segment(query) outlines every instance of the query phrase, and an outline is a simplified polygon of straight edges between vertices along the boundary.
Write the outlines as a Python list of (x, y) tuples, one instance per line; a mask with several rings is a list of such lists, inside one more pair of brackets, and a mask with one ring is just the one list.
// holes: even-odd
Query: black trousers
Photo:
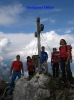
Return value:
[(34, 72), (32, 71), (28, 71), (29, 76), (33, 76), (34, 74)]
[(53, 63), (52, 69), (53, 73), (53, 77), (58, 77), (59, 75), (59, 63)]
[[(65, 63), (67, 59), (65, 58), (61, 58), (60, 61), (60, 65), (62, 72), (62, 78), (65, 83), (68, 78), (68, 81), (72, 82), (73, 81), (72, 74), (70, 67), (70, 62), (69, 60), (67, 65), (65, 65)], [(67, 78), (66, 75), (66, 71), (67, 73)]]

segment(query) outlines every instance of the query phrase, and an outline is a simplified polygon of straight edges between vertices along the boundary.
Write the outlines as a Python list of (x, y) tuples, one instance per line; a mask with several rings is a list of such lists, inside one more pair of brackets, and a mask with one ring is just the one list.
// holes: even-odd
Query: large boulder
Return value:
[(23, 77), (17, 82), (15, 88), (13, 97), (14, 99), (12, 100), (45, 100), (45, 99), (50, 97), (50, 90), (47, 88), (49, 87), (47, 87), (50, 82), (50, 77), (48, 75), (42, 74), (37, 73), (35, 76), (30, 79), (29, 77), (26, 79)]
[(59, 78), (54, 78), (49, 74), (43, 74), (45, 73), (39, 74), (37, 71), (36, 75), (32, 76), (34, 77), (29, 77), (27, 78), (23, 77), (18, 81), (17, 82), (15, 86), (15, 88), (13, 94), (13, 100), (74, 100), (74, 85), (71, 85), (69, 82), (65, 84), (61, 83), (61, 79), (58, 77)]

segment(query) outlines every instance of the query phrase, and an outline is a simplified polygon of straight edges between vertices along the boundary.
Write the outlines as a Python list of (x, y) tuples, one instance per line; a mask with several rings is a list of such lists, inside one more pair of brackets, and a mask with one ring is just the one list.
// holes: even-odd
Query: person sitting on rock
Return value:
[(27, 57), (26, 68), (27, 66), (29, 76), (33, 76), (34, 74), (35, 67), (34, 66), (34, 62), (31, 58), (30, 56)]
[(53, 73), (53, 77), (58, 77), (59, 75), (59, 56), (54, 55), (54, 54), (58, 54), (59, 53), (56, 48), (53, 48), (53, 52), (51, 54), (51, 64)]

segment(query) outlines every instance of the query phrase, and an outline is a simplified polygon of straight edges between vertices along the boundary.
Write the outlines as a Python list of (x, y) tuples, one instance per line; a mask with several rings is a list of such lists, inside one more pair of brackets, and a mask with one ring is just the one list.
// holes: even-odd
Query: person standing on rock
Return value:
[[(69, 44), (68, 46), (65, 40), (66, 39), (61, 39), (60, 42), (59, 52), (60, 58), (60, 65), (62, 72), (62, 78), (61, 82), (64, 83), (68, 82), (67, 81), (67, 80), (71, 83), (69, 84), (73, 84), (74, 83), (73, 80), (72, 74), (70, 66), (70, 55), (71, 57), (70, 53), (71, 55), (70, 51), (71, 49)], [(67, 75), (66, 77), (66, 73), (67, 71)], [(56, 53), (56, 55), (57, 55), (57, 54)]]
[(35, 72), (35, 67), (34, 62), (33, 58), (32, 60), (30, 56), (27, 57), (26, 68), (27, 66), (29, 76), (33, 76)]
[(59, 56), (54, 55), (54, 54), (58, 54), (59, 53), (56, 48), (53, 48), (53, 52), (51, 54), (51, 64), (53, 73), (53, 77), (58, 77), (59, 75)]
[[(14, 86), (14, 82), (17, 76), (18, 76), (19, 80), (21, 77), (21, 71), (22, 69), (22, 74), (24, 77), (24, 71), (23, 64), (20, 60), (20, 55), (17, 55), (16, 58), (16, 60), (12, 62), (12, 64), (10, 70), (10, 76), (12, 76), (11, 81), (9, 92), (11, 94), (13, 91)], [(13, 74), (12, 72), (13, 70)]]
[(45, 53), (45, 47), (43, 46), (40, 48), (42, 49), (41, 52), (41, 69), (42, 71), (44, 65), (45, 67), (46, 73), (48, 73), (48, 63), (47, 65), (48, 55), (46, 51)]
[(70, 83), (73, 83), (72, 72), (71, 73), (70, 62), (70, 45), (67, 45), (66, 41), (63, 39), (61, 39), (60, 42), (60, 49), (59, 47), (60, 55), (60, 62), (62, 73), (62, 81), (65, 82), (66, 82), (66, 73), (64, 72), (67, 72), (67, 78)]

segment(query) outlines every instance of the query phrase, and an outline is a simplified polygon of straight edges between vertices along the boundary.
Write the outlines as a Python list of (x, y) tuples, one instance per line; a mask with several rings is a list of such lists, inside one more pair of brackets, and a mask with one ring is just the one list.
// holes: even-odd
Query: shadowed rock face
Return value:
[[(1, 80), (0, 83), (0, 100), (1, 100), (2, 97), (5, 90), (10, 84), (5, 82), (6, 81)], [(5, 98), (4, 100), (6, 100)]]
[(45, 74), (41, 73), (43, 74), (35, 73), (37, 74), (32, 77), (25, 78), (23, 77), (16, 83), (13, 95), (13, 100), (74, 100), (74, 85), (69, 84), (71, 83), (63, 84), (62, 85), (60, 78), (54, 78), (49, 74)]
[(0, 80), (0, 95), (3, 94), (3, 93), (5, 89), (9, 84), (2, 80), (1, 82)]

